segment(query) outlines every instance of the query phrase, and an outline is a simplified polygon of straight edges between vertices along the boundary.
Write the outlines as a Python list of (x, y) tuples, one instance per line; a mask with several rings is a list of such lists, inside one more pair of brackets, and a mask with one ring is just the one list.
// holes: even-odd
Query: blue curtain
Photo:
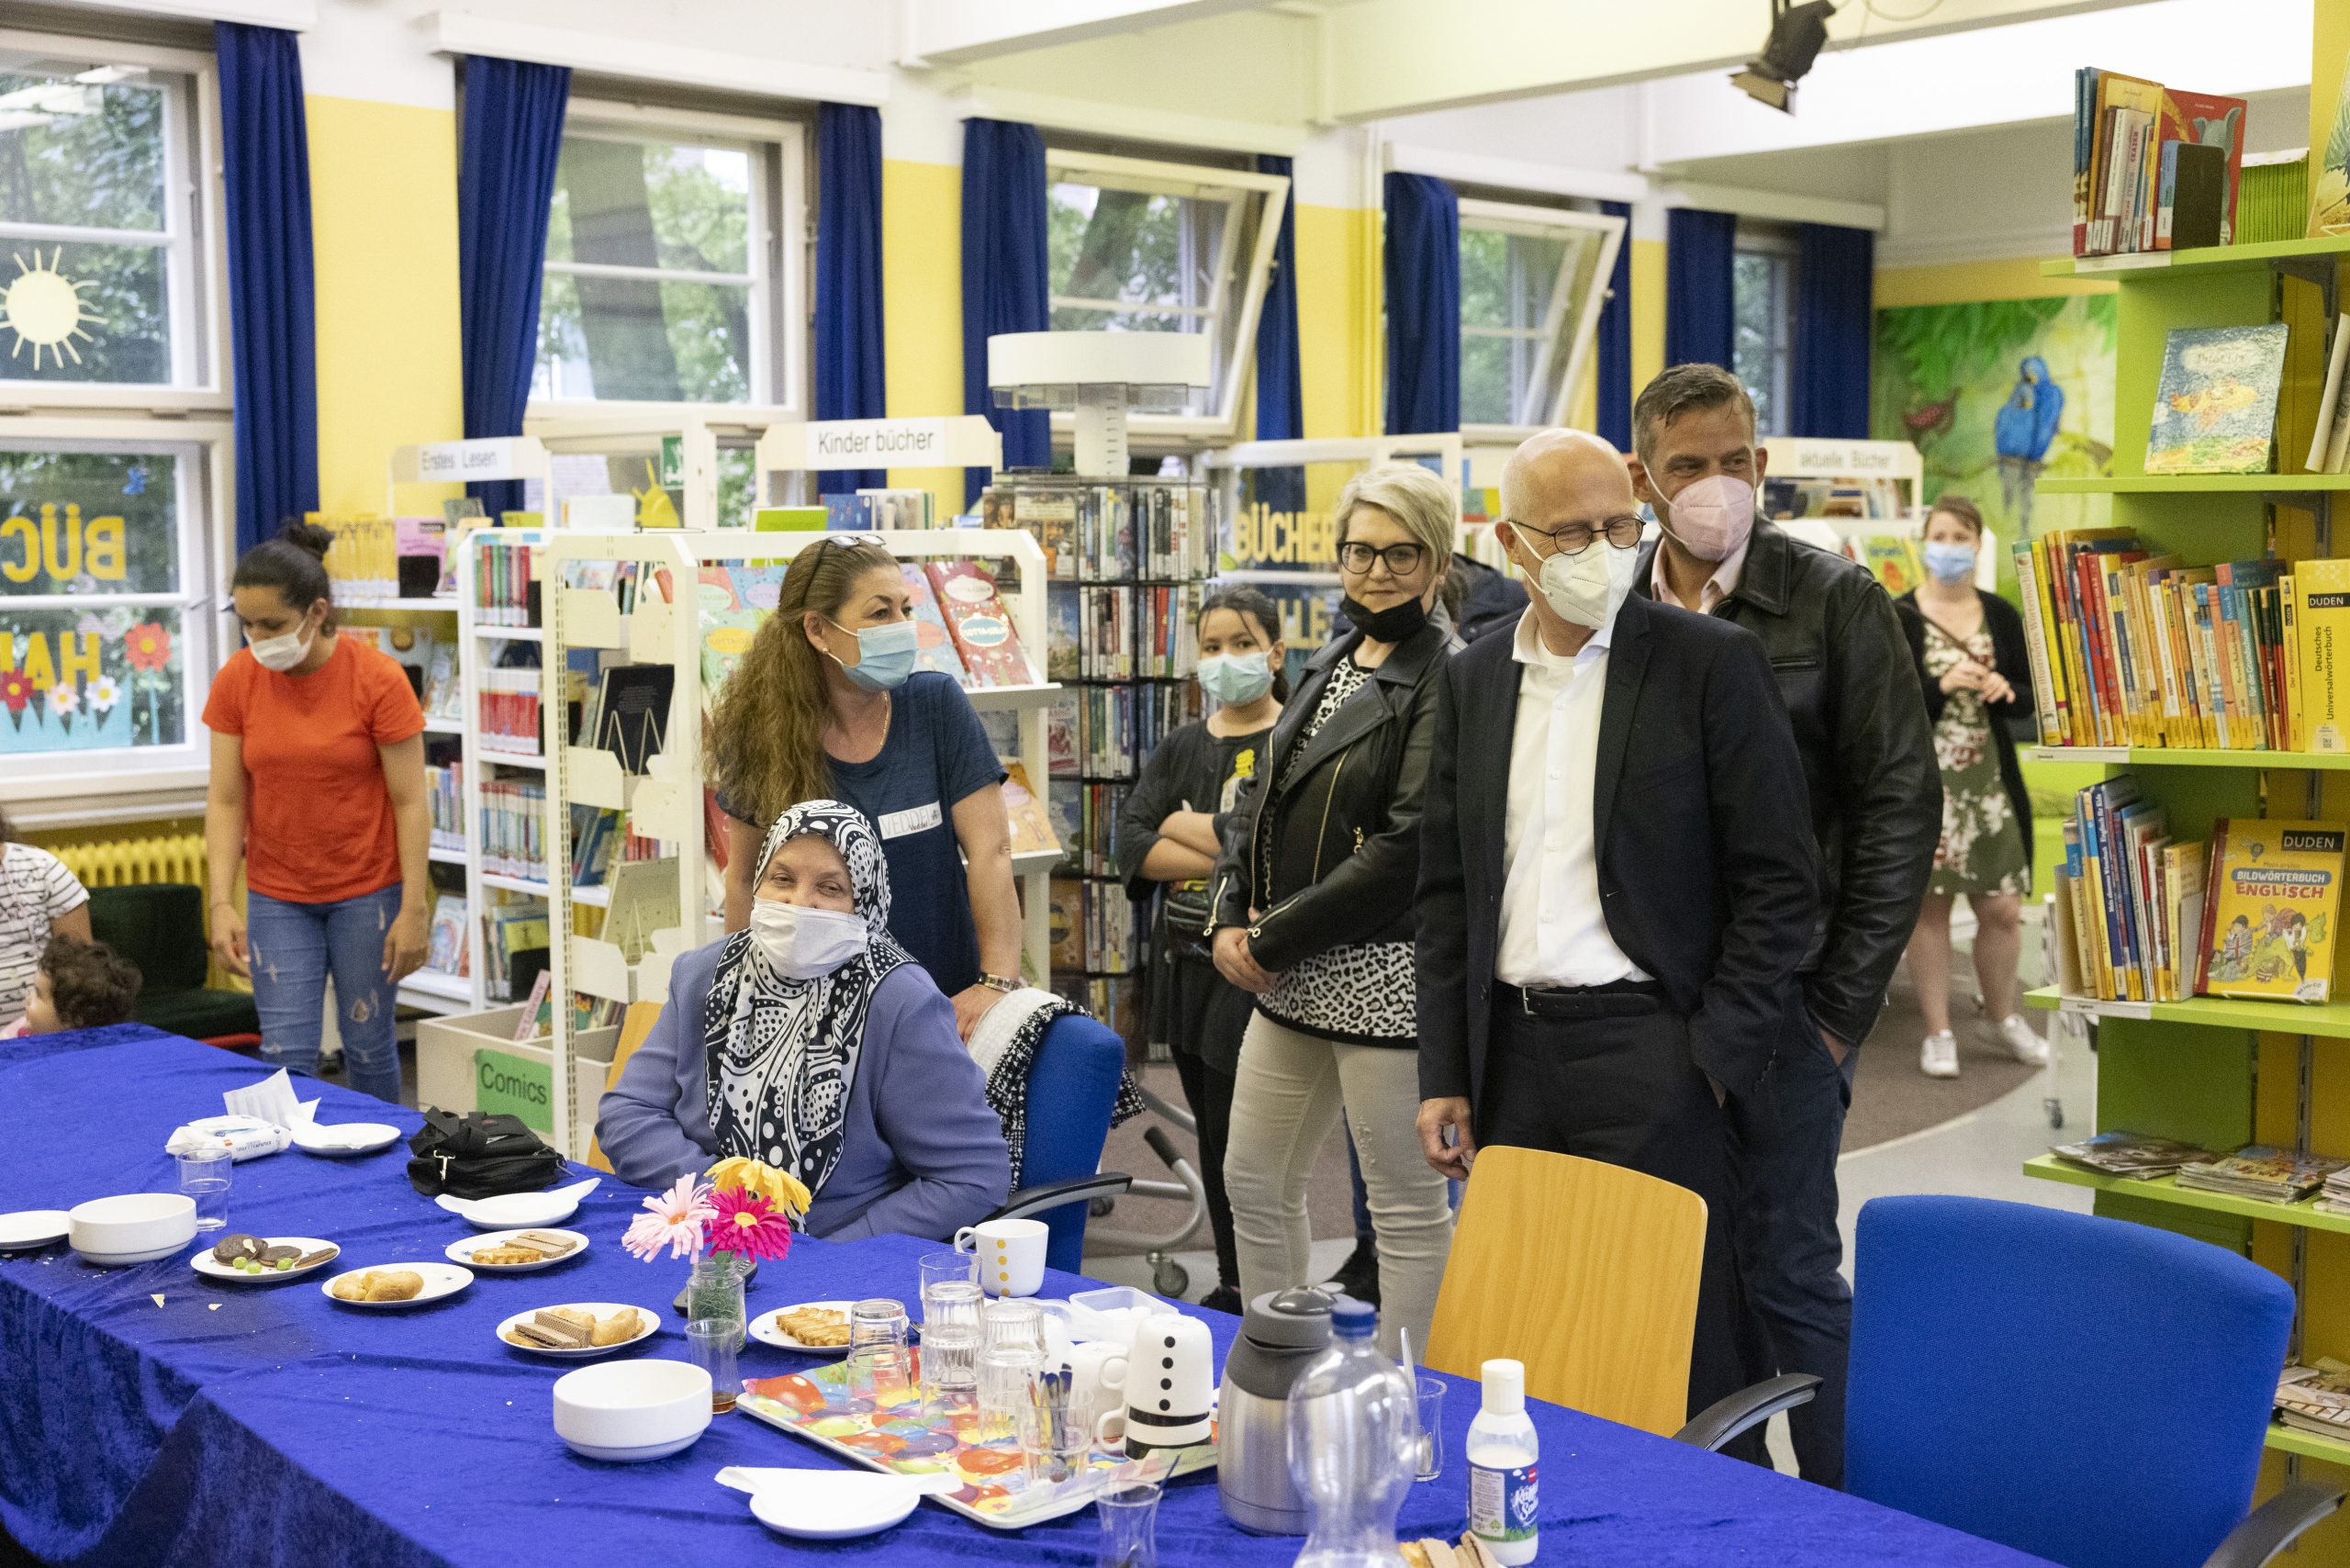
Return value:
[[(997, 409), (988, 381), (987, 342), (990, 335), (1046, 330), (1050, 328), (1045, 148), (1035, 126), (974, 118), (965, 122), (961, 202), (962, 330), (966, 413), (985, 415), (1003, 435), (1005, 467), (1046, 468), (1051, 462), (1049, 418), (1046, 411)], [(967, 468), (967, 504), (973, 503), (990, 477), (986, 468)]]
[(1736, 218), (1733, 214), (1682, 207), (1668, 212), (1666, 330), (1666, 365), (1705, 362), (1733, 370), (1735, 347), (1733, 283)]
[[(1277, 235), (1272, 267), (1256, 333), (1256, 435), (1259, 440), (1293, 440), (1303, 437), (1302, 385), (1297, 312), (1295, 247), (1296, 189), (1292, 158), (1260, 153), (1256, 158), (1256, 172), (1292, 180)], [(1303, 466), (1258, 469), (1254, 476), (1254, 498), (1280, 513), (1304, 510), (1305, 487)]]
[(1629, 203), (1602, 202), (1601, 208), (1604, 214), (1623, 219), (1626, 224), (1608, 284), (1610, 292), (1596, 326), (1596, 432), (1625, 453), (1631, 452), (1631, 375), (1630, 332), (1631, 312), (1629, 270), (1632, 249)]
[[(822, 103), (817, 124), (819, 193), (815, 292), (815, 417), (821, 420), (873, 419), (886, 417), (882, 259), (882, 163), (880, 116), (872, 106)], [(886, 469), (830, 471), (819, 476), (819, 492), (826, 495), (886, 485)]]
[(1791, 344), (1789, 434), (1832, 439), (1865, 439), (1869, 433), (1869, 391), (1873, 324), (1873, 234), (1865, 230), (1806, 223), (1799, 226), (1795, 313)]
[(233, 386), (238, 553), (274, 534), (283, 522), (319, 506), (314, 281), (305, 98), (295, 33), (265, 27), (216, 22), (221, 109)]
[(1460, 358), (1458, 198), (1446, 182), (1432, 176), (1391, 172), (1385, 175), (1384, 287), (1387, 325), (1387, 433), (1449, 432), (1459, 429)]
[[(464, 62), (458, 197), (464, 434), (469, 438), (520, 435), (535, 361), (545, 241), (571, 75), (569, 69), (469, 55)], [(521, 505), (521, 485), (515, 480), (470, 486), (491, 518)]]

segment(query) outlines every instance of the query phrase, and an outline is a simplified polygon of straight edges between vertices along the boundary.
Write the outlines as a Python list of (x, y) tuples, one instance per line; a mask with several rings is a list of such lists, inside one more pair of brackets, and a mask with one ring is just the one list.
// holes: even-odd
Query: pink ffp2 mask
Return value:
[(1692, 483), (1670, 499), (1668, 531), (1695, 558), (1717, 563), (1738, 552), (1750, 539), (1753, 519), (1754, 490), (1746, 481), (1725, 475), (1711, 475)]

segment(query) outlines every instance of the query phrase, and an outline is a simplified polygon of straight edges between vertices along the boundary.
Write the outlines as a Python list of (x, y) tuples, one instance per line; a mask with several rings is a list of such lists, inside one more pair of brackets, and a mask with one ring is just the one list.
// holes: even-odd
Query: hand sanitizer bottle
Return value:
[(1467, 1434), (1466, 1456), (1470, 1470), (1468, 1527), (1498, 1562), (1512, 1568), (1533, 1562), (1539, 1550), (1538, 1434), (1525, 1410), (1524, 1365), (1516, 1360), (1496, 1359), (1483, 1363), (1483, 1404)]

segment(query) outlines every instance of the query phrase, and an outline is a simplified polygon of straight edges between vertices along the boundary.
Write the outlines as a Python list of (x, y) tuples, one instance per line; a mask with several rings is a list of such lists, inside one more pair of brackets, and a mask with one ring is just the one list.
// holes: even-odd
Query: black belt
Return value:
[(1654, 981), (1622, 980), (1588, 988), (1521, 988), (1496, 980), (1494, 999), (1498, 1009), (1540, 1019), (1582, 1019), (1642, 1015), (1661, 1011), (1664, 1001), (1663, 989)]

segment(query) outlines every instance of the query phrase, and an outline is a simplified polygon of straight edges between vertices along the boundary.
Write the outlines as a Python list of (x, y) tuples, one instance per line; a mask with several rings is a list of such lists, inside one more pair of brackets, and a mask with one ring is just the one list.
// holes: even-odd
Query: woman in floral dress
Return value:
[(1896, 607), (1918, 664), (1943, 781), (1943, 831), (1918, 924), (1906, 954), (1927, 1030), (1919, 1062), (1928, 1077), (1954, 1078), (1959, 1072), (1957, 1043), (1950, 1020), (1951, 917), (1955, 897), (1965, 895), (1977, 922), (1973, 958), (1984, 1008), (2000, 1047), (2028, 1065), (2045, 1065), (2049, 1050), (2018, 1009), (2021, 902), (2031, 886), (2031, 822), (2009, 724), (2032, 720), (2034, 710), (2021, 618), (2009, 602), (1974, 586), (1984, 528), (1977, 508), (1962, 497), (1937, 499), (1926, 523), (1923, 550), (1926, 575), (1919, 589), (1897, 599)]

